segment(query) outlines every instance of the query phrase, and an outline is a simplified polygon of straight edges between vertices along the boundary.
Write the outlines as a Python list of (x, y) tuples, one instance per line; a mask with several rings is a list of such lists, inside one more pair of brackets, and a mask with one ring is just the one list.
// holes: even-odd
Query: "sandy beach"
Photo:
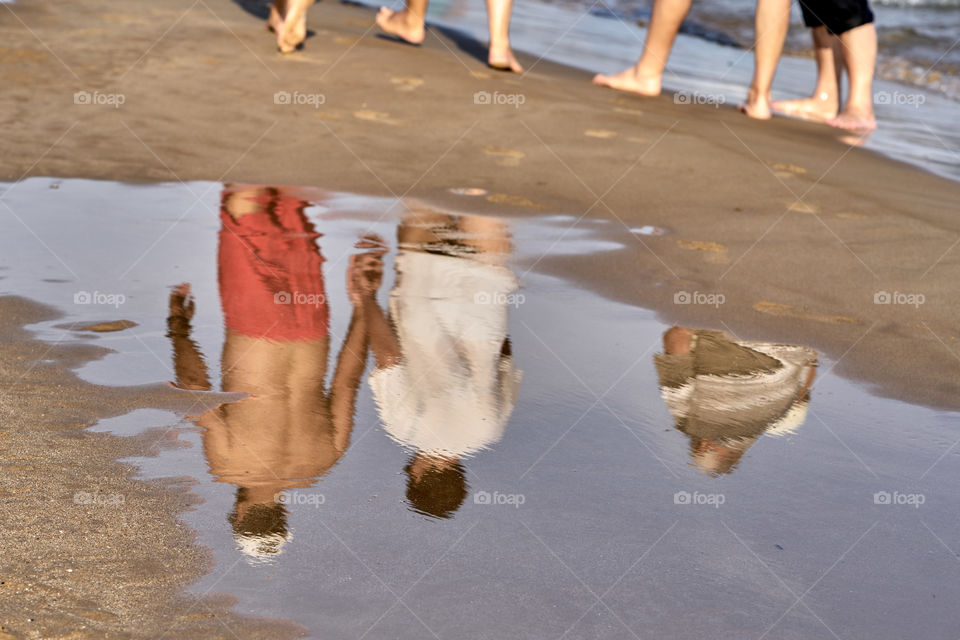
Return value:
[[(783, 119), (750, 121), (729, 105), (690, 104), (671, 95), (645, 99), (591, 86), (589, 74), (524, 54), (524, 76), (497, 73), (484, 66), (483, 45), (453, 32), (431, 30), (422, 47), (403, 46), (377, 34), (369, 8), (324, 2), (311, 9), (306, 47), (286, 57), (278, 54), (261, 18), (227, 1), (114, 2), (84, 0), (56, 6), (25, 0), (0, 10), (3, 153), (0, 179), (12, 183), (35, 175), (145, 183), (233, 182), (306, 186), (421, 202), (456, 211), (465, 205), (450, 189), (482, 188), (488, 195), (470, 200), (470, 212), (518, 219), (561, 214), (578, 221), (608, 220), (598, 239), (649, 226), (665, 230), (662, 235), (632, 234), (633, 244), (603, 253), (531, 256), (522, 267), (559, 277), (610, 300), (654, 310), (664, 323), (716, 328), (753, 339), (807, 344), (836, 362), (835, 373), (865, 385), (878, 396), (951, 411), (960, 409), (956, 283), (960, 278), (960, 185), (846, 143), (827, 127)], [(3, 500), (5, 573), (0, 612), (45, 611), (45, 627), (6, 626), (0, 638), (149, 637), (159, 621), (179, 620), (174, 637), (293, 637), (301, 631), (289, 624), (233, 615), (230, 602), (185, 599), (179, 590), (202, 575), (208, 559), (176, 518), (191, 506), (186, 485), (132, 481), (132, 467), (114, 460), (177, 444), (150, 437), (128, 440), (79, 432), (94, 421), (141, 407), (163, 407), (186, 414), (194, 400), (170, 388), (95, 388), (69, 371), (97, 354), (41, 344), (21, 328), (55, 313), (23, 298), (2, 298), (3, 410), (8, 417), (2, 436), (7, 480), (0, 497), (31, 501), (31, 505)], [(117, 523), (74, 507), (68, 497), (90, 485), (92, 476), (106, 492), (137, 497), (133, 521)], [(27, 544), (33, 531), (59, 526), (74, 535), (46, 549)], [(125, 560), (86, 550), (93, 539), (114, 539)], [(685, 303), (681, 294), (723, 294), (723, 306)], [(19, 225), (13, 210), (0, 210), (5, 225)], [(36, 513), (45, 499), (63, 506)], [(65, 635), (79, 620), (85, 626), (77, 635)], [(62, 560), (65, 548), (75, 553), (73, 565)]]

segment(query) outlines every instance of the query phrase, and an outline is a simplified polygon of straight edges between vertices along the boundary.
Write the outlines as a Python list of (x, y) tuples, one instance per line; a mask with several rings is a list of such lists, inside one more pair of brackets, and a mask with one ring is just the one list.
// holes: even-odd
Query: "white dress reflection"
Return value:
[(408, 466), (407, 498), (414, 510), (435, 517), (450, 517), (459, 507), (468, 492), (461, 460), (500, 441), (517, 398), (522, 373), (514, 367), (508, 332), (508, 311), (519, 285), (516, 276), (503, 263), (511, 247), (505, 223), (495, 219), (420, 211), (406, 216), (398, 231), (399, 252), (395, 261), (396, 281), (389, 298), (387, 317), (368, 296), (370, 343), (378, 365), (368, 379), (386, 432), (399, 443), (415, 452)]

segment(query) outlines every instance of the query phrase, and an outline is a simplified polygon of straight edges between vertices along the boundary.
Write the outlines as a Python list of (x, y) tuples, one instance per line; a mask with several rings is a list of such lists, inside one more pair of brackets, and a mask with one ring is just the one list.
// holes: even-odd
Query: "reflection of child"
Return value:
[(654, 356), (663, 397), (676, 422), (676, 427), (691, 438), (691, 457), (697, 466), (711, 473), (728, 473), (735, 468), (744, 452), (764, 432), (788, 432), (803, 422), (810, 384), (815, 374), (816, 352), (801, 346), (739, 341), (724, 332), (673, 327), (664, 334), (664, 354)]
[(417, 451), (407, 468), (409, 500), (418, 511), (445, 518), (457, 509), (466, 495), (465, 477), (459, 460), (500, 440), (517, 398), (521, 375), (514, 367), (508, 336), (507, 296), (518, 288), (516, 277), (507, 267), (495, 263), (497, 251), (508, 245), (502, 223), (432, 215), (407, 217), (399, 233), (401, 249), (395, 261), (397, 278), (389, 299), (389, 324), (373, 298), (368, 300), (371, 346), (377, 358), (377, 368), (368, 378), (386, 431), (394, 440)]

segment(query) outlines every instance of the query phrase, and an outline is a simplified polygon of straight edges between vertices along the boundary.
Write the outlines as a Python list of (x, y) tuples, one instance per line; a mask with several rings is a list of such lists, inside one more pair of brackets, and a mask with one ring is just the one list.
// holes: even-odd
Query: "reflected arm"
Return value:
[(191, 321), (195, 307), (190, 292), (190, 284), (181, 284), (174, 288), (170, 296), (170, 314), (167, 319), (167, 335), (171, 340), (173, 351), (175, 386), (185, 389), (200, 390), (211, 390), (211, 384), (202, 353), (191, 336), (192, 330)]
[(355, 308), (352, 315), (349, 329), (340, 352), (331, 386), (330, 407), (334, 431), (334, 443), (338, 452), (343, 453), (348, 448), (353, 426), (356, 397), (365, 367), (369, 344), (365, 320), (361, 309)]
[(370, 344), (376, 359), (378, 368), (385, 368), (393, 366), (399, 363), (401, 358), (400, 346), (394, 330), (386, 316), (379, 306), (375, 298), (371, 296), (363, 301), (363, 311), (370, 335)]

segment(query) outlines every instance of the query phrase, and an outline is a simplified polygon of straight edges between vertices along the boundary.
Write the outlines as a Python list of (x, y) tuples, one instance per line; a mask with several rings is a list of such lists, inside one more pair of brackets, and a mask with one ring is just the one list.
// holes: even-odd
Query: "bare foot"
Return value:
[(613, 75), (597, 74), (593, 79), (594, 84), (624, 91), (632, 92), (647, 96), (658, 96), (661, 91), (661, 79), (659, 75), (650, 75), (640, 74), (635, 66)]
[(516, 59), (512, 51), (509, 46), (503, 47), (497, 47), (491, 46), (488, 53), (488, 64), (491, 68), (503, 71), (510, 71), (518, 74), (523, 73), (524, 69)]
[(747, 116), (756, 119), (767, 120), (771, 118), (771, 108), (770, 101), (768, 96), (760, 96), (752, 87), (748, 92), (747, 100), (737, 108)]
[(406, 11), (395, 11), (382, 6), (376, 18), (376, 23), (384, 32), (398, 37), (412, 44), (421, 44), (425, 37), (425, 31), (423, 19)]
[(837, 115), (838, 104), (835, 96), (823, 94), (802, 99), (778, 101), (772, 101), (771, 106), (772, 111), (789, 117), (816, 122), (825, 122)]
[(282, 32), (283, 19), (276, 7), (277, 6), (271, 5), (268, 20), (268, 30), (278, 34), (281, 30)]
[(827, 124), (844, 130), (856, 132), (867, 132), (875, 130), (877, 126), (872, 106), (868, 106), (864, 108), (852, 106), (848, 104), (836, 117), (827, 120)]
[(276, 25), (272, 24), (273, 12), (271, 12), (271, 25), (277, 36), (277, 45), (281, 53), (292, 53), (306, 39), (306, 15), (308, 3), (301, 1), (294, 3), (288, 3), (289, 7), (286, 15)]

